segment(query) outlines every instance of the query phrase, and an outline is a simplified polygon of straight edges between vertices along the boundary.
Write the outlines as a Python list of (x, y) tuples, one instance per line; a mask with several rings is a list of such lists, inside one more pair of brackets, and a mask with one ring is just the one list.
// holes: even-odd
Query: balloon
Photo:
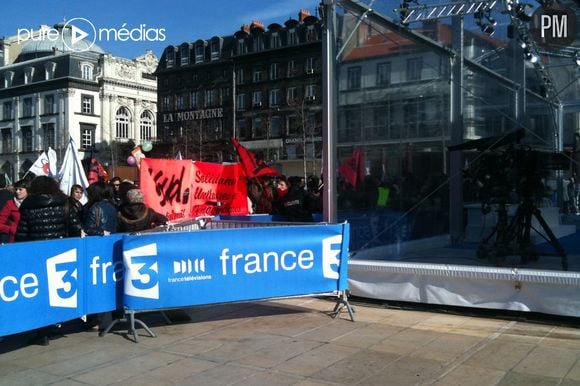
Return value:
[(130, 165), (135, 165), (136, 163), (136, 159), (132, 156), (128, 156), (127, 159), (127, 163)]
[(145, 141), (142, 145), (142, 149), (144, 152), (148, 152), (151, 151), (153, 146), (151, 142), (149, 141)]

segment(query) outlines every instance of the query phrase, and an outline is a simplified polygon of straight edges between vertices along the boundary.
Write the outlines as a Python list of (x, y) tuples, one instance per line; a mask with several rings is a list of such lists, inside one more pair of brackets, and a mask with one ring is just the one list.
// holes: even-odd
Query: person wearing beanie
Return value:
[(126, 202), (121, 205), (118, 212), (119, 232), (129, 233), (136, 232), (153, 228), (157, 226), (164, 225), (169, 221), (166, 217), (150, 208), (145, 205), (143, 192), (139, 188), (135, 188), (128, 191), (126, 195)]

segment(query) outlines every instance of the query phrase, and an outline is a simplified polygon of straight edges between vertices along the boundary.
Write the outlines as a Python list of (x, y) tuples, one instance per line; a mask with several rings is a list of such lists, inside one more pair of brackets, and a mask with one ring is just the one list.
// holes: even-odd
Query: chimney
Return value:
[(264, 30), (265, 28), (263, 23), (255, 20), (253, 20), (250, 26), (250, 30), (257, 28)]
[(309, 11), (305, 9), (301, 9), (298, 15), (299, 22), (301, 22), (302, 23), (307, 16), (311, 16), (310, 15)]

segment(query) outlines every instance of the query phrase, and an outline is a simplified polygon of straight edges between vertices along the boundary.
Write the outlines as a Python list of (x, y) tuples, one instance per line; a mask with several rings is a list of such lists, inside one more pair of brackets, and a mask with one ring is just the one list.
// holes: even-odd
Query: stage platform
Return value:
[(495, 264), (489, 260), (478, 258), (476, 252), (479, 243), (468, 243), (458, 246), (450, 246), (448, 235), (387, 246), (364, 249), (352, 254), (349, 264), (349, 290), (353, 295), (365, 298), (490, 309), (538, 312), (547, 314), (580, 317), (580, 232), (558, 238), (566, 253), (568, 270), (562, 270), (562, 257), (546, 255), (555, 251), (548, 243), (537, 244), (536, 249), (542, 253), (536, 261), (522, 262), (520, 256), (509, 256), (500, 264)]

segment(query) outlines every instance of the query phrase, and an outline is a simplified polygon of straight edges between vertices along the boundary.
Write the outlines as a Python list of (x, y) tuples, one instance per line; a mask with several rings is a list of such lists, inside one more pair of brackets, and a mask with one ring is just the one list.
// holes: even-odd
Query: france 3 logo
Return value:
[(51, 307), (72, 308), (76, 308), (78, 304), (77, 294), (78, 292), (78, 279), (77, 250), (73, 249), (47, 259), (46, 264), (48, 283), (49, 304)]

